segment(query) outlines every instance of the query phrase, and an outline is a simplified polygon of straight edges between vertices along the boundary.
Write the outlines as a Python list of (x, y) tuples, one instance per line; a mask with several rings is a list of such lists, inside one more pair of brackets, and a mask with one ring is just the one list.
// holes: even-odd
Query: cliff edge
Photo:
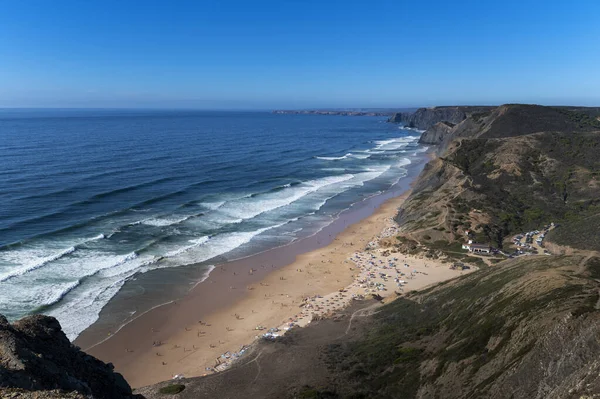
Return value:
[(419, 139), (419, 143), (424, 144), (428, 144), (437, 145), (441, 143), (445, 137), (451, 134), (455, 125), (453, 123), (445, 121), (441, 121), (443, 122), (438, 122), (424, 132)]
[(11, 325), (4, 316), (0, 315), (0, 397), (37, 398), (77, 398), (122, 399), (141, 398), (133, 394), (131, 388), (121, 375), (114, 372), (111, 364), (106, 364), (82, 351), (71, 343), (63, 332), (59, 323), (55, 318), (41, 315), (28, 316)]
[(396, 113), (389, 118), (387, 122), (396, 123), (401, 123), (408, 127), (426, 130), (432, 127), (439, 122), (448, 122), (455, 125), (461, 122), (471, 115), (476, 113), (487, 112), (495, 107), (479, 106), (441, 106), (443, 107), (420, 108), (413, 112), (402, 112)]

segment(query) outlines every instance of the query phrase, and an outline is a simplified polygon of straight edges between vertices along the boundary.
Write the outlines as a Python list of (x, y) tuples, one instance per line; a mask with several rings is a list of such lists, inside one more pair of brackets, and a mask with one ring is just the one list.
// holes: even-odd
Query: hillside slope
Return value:
[[(572, 112), (547, 107), (510, 105), (503, 106), (476, 120), (471, 116), (453, 128), (440, 143), (439, 158), (429, 163), (416, 183), (414, 192), (405, 203), (397, 218), (405, 233), (420, 241), (426, 236), (450, 242), (462, 239), (466, 230), (473, 232), (479, 241), (487, 241), (502, 249), (508, 236), (525, 230), (538, 228), (551, 222), (564, 223), (571, 221), (575, 223), (600, 212), (600, 160), (597, 155), (600, 148), (600, 122)], [(557, 239), (566, 245), (571, 242), (556, 235)]]

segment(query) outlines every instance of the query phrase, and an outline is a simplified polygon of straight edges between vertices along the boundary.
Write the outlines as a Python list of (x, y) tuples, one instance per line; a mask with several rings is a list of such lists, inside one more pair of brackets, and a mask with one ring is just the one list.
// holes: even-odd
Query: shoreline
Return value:
[[(227, 263), (215, 269), (209, 279), (200, 284), (185, 297), (166, 305), (153, 309), (126, 325), (109, 339), (100, 344), (84, 350), (94, 356), (112, 363), (134, 388), (170, 379), (175, 375), (200, 376), (210, 372), (206, 367), (213, 367), (224, 352), (238, 352), (242, 346), (251, 344), (255, 337), (267, 331), (256, 331), (257, 325), (269, 328), (278, 327), (298, 313), (302, 298), (327, 295), (351, 284), (354, 272), (346, 261), (347, 255), (363, 248), (382, 228), (381, 221), (395, 211), (407, 195), (406, 190), (401, 195), (389, 199), (370, 216), (348, 226), (346, 230), (332, 238), (332, 242), (321, 248), (294, 255), (294, 259), (285, 266), (278, 268), (254, 266), (255, 272), (250, 274), (251, 265), (243, 261), (253, 257)], [(230, 300), (216, 301), (203, 309), (201, 301), (211, 295), (218, 295), (218, 290)], [(244, 280), (245, 287), (224, 286), (237, 277)], [(337, 262), (332, 261), (331, 247), (337, 247), (342, 253)], [(348, 248), (337, 243), (354, 239)]]
[[(362, 221), (374, 212), (383, 203), (391, 198), (396, 198), (406, 192), (415, 177), (411, 176), (385, 192), (356, 203), (350, 208), (340, 213), (338, 218), (315, 234), (284, 246), (278, 247), (247, 257), (227, 262), (216, 267), (205, 281), (196, 284), (186, 295), (181, 298), (158, 305), (140, 315), (114, 330), (88, 328), (73, 342), (85, 351), (105, 361), (113, 363), (118, 371), (125, 375), (128, 381), (133, 381), (129, 376), (128, 370), (135, 362), (135, 355), (143, 350), (143, 341), (149, 342), (148, 346), (152, 349), (152, 334), (159, 340), (166, 341), (166, 336), (173, 336), (181, 327), (173, 326), (190, 324), (184, 316), (172, 314), (184, 303), (197, 302), (194, 313), (198, 319), (232, 306), (250, 292), (246, 287), (254, 285), (259, 286), (261, 281), (281, 269), (290, 266), (298, 257), (327, 247), (346, 228)], [(126, 352), (125, 348), (133, 350), (133, 352)], [(254, 269), (253, 274), (249, 273), (250, 268)], [(144, 339), (139, 339), (141, 335), (145, 335)], [(130, 382), (135, 387), (136, 382)]]
[[(140, 275), (126, 282), (120, 290), (104, 307), (96, 320), (76, 337), (72, 342), (86, 350), (92, 348), (111, 338), (115, 334), (126, 326), (153, 310), (173, 303), (188, 295), (199, 286), (206, 288), (207, 281), (219, 276), (214, 269), (222, 265), (230, 265), (236, 267), (247, 262), (260, 262), (271, 265), (273, 269), (283, 267), (293, 262), (296, 256), (325, 246), (331, 242), (335, 236), (344, 230), (348, 224), (354, 224), (369, 216), (386, 200), (400, 195), (410, 188), (432, 155), (430, 149), (425, 151), (413, 163), (407, 174), (386, 190), (359, 200), (337, 214), (331, 222), (317, 231), (288, 243), (236, 258), (226, 259), (215, 259), (213, 263), (208, 261), (172, 268), (159, 268)], [(154, 293), (149, 290), (146, 296), (144, 287), (138, 281), (143, 281), (152, 289), (157, 283), (165, 286), (164, 291)], [(164, 284), (165, 280), (172, 275), (173, 270), (177, 276), (176, 286)], [(128, 313), (131, 317), (115, 318), (113, 314), (124, 314)], [(148, 299), (158, 295), (163, 296), (163, 300), (155, 301)], [(263, 275), (264, 270), (256, 270), (255, 276)], [(138, 297), (140, 291), (144, 293), (140, 303)]]
[[(342, 211), (334, 221), (315, 234), (292, 243), (218, 265), (204, 282), (197, 283), (181, 298), (153, 307), (113, 331), (86, 330), (74, 343), (100, 359), (114, 364), (117, 371), (123, 374), (132, 386), (138, 387), (170, 379), (175, 375), (196, 376), (204, 375), (223, 360), (222, 353), (235, 353), (266, 331), (257, 331), (256, 327), (277, 328), (297, 317), (301, 300), (317, 296), (327, 296), (353, 284), (356, 279), (356, 269), (349, 264), (349, 256), (361, 249), (384, 228), (385, 220), (395, 215), (409, 189), (431, 155), (426, 153), (419, 167), (389, 190), (353, 204), (349, 209)], [(349, 249), (338, 243), (345, 239), (352, 243)], [(297, 324), (309, 322), (306, 317)]]
[[(290, 322), (301, 327), (309, 324), (313, 316), (324, 317), (348, 305), (354, 296), (359, 298), (370, 291), (387, 296), (396, 292), (391, 286), (383, 293), (383, 284), (398, 284), (391, 274), (379, 281), (382, 269), (392, 269), (382, 261), (397, 260), (396, 270), (406, 276), (401, 280), (410, 291), (460, 275), (439, 262), (397, 255), (411, 266), (406, 275), (400, 271), (400, 259), (388, 256), (377, 265), (367, 265), (365, 258), (361, 259), (364, 248), (381, 238), (382, 231), (391, 228), (390, 221), (410, 191), (403, 190), (386, 193), (388, 198), (379, 198), (381, 205), (373, 207), (368, 201), (359, 210), (374, 211), (369, 217), (361, 217), (353, 224), (342, 218), (344, 228), (337, 234), (325, 233), (330, 240), (325, 246), (305, 252), (293, 254), (294, 259), (285, 266), (277, 269), (247, 261), (257, 257), (246, 258), (217, 267), (215, 279), (209, 278), (202, 290), (192, 290), (188, 296), (150, 311), (126, 325), (109, 339), (88, 349), (89, 353), (103, 360), (111, 361), (134, 388), (170, 379), (176, 376), (194, 377), (225, 368), (238, 353), (268, 330), (278, 335)], [(223, 287), (223, 283), (243, 274), (242, 264), (248, 268), (244, 287)], [(215, 286), (231, 301), (217, 301), (206, 307), (202, 300), (206, 300)]]
[(107, 339), (122, 328), (155, 308), (169, 304), (188, 295), (195, 288), (216, 275), (215, 266), (242, 262), (247, 259), (257, 258), (261, 263), (264, 257), (260, 255), (276, 252), (274, 263), (270, 259), (265, 262), (273, 264), (276, 269), (292, 262), (295, 256), (322, 247), (331, 241), (330, 237), (339, 234), (346, 226), (340, 221), (347, 218), (349, 224), (356, 223), (369, 215), (386, 199), (399, 195), (408, 189), (431, 157), (431, 149), (427, 147), (420, 151), (416, 151), (410, 167), (406, 168), (407, 174), (397, 179), (389, 188), (359, 199), (332, 216), (330, 222), (317, 230), (313, 229), (290, 242), (273, 247), (264, 247), (256, 252), (240, 254), (230, 258), (225, 254), (206, 261), (171, 267), (158, 268), (137, 274), (126, 280), (117, 293), (103, 306), (96, 319), (74, 338), (73, 342), (84, 349), (92, 347)]

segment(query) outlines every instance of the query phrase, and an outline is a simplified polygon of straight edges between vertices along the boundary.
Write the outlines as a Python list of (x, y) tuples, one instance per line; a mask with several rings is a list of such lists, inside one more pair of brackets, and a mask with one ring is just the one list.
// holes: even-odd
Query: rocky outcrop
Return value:
[(451, 134), (452, 130), (455, 125), (449, 122), (438, 122), (423, 133), (419, 139), (419, 143), (424, 144), (428, 144), (437, 145), (441, 143), (445, 137)]
[(111, 364), (106, 364), (82, 351), (71, 343), (63, 332), (59, 323), (55, 318), (41, 315), (29, 316), (11, 325), (4, 316), (0, 315), (0, 395), (9, 394), (15, 397), (53, 397), (54, 393), (60, 397), (81, 397), (105, 399), (135, 398), (129, 385), (120, 374), (114, 372)]
[(396, 123), (407, 124), (408, 121), (409, 123), (411, 116), (415, 113), (407, 112), (397, 112), (399, 113), (394, 113), (388, 120), (389, 123)]
[(439, 122), (449, 122), (453, 124), (456, 124), (466, 119), (467, 115), (465, 111), (459, 107), (436, 107), (432, 108), (419, 108), (415, 113), (396, 113), (387, 121), (395, 123), (403, 123), (405, 126), (425, 130), (430, 128)]

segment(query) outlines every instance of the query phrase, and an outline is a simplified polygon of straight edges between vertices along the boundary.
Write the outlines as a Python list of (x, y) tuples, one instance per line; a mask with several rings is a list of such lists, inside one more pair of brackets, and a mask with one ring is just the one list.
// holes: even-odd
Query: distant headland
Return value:
[(397, 113), (404, 112), (410, 113), (415, 111), (417, 108), (405, 108), (401, 109), (393, 108), (361, 108), (357, 109), (317, 109), (295, 110), (273, 110), (272, 114), (303, 114), (326, 115), (353, 116), (385, 116), (390, 117)]

